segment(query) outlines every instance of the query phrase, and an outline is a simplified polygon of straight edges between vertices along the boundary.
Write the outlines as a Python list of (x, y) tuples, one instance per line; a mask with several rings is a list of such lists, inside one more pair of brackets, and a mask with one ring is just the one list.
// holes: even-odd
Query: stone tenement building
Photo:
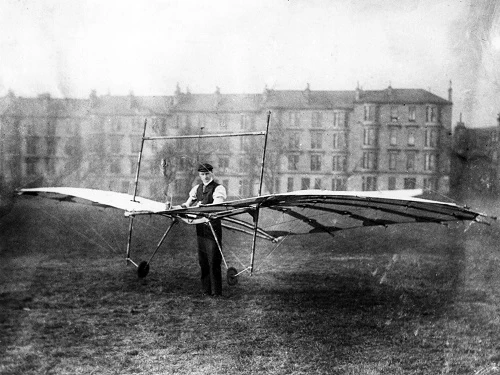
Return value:
[[(144, 121), (148, 120), (148, 135), (200, 134), (238, 132), (265, 129), (267, 112), (271, 111), (270, 135), (263, 192), (283, 192), (300, 189), (373, 190), (424, 188), (446, 193), (449, 189), (452, 105), (450, 86), (448, 101), (423, 89), (398, 89), (390, 87), (382, 90), (312, 91), (309, 86), (304, 90), (266, 90), (259, 94), (222, 94), (218, 88), (214, 94), (194, 94), (177, 89), (173, 96), (99, 96), (94, 92), (86, 99), (56, 99), (45, 93), (35, 98), (16, 97), (12, 92), (0, 99), (1, 153), (1, 175), (8, 186), (65, 185), (132, 192)], [(159, 198), (165, 194), (183, 198), (197, 175), (191, 172), (197, 159), (207, 161), (214, 165), (217, 179), (225, 185), (231, 197), (248, 196), (257, 192), (263, 137), (211, 139), (180, 141), (146, 141), (141, 169), (139, 191), (141, 195)]]
[(500, 113), (497, 119), (497, 125), (478, 128), (467, 128), (461, 118), (454, 129), (451, 164), (450, 188), (457, 196), (464, 195), (466, 197), (472, 195), (498, 195), (500, 191)]

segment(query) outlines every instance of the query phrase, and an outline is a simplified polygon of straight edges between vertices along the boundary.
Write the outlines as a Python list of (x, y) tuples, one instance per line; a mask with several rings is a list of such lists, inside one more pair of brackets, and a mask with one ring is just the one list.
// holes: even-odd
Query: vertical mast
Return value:
[[(137, 201), (135, 200), (138, 188), (138, 182), (140, 170), (140, 166), (142, 157), (143, 149), (145, 138), (147, 122), (147, 117), (144, 122), (143, 134), (141, 140), (141, 145), (139, 154), (135, 180), (134, 192), (132, 201), (135, 202)], [(127, 243), (126, 259), (127, 263), (131, 261), (130, 257), (133, 226), (134, 216), (132, 215), (129, 219), (129, 227)]]
[[(258, 228), (259, 216), (260, 205), (261, 204), (257, 203), (253, 217), (254, 223), (254, 230), (252, 244), (251, 262), (250, 269), (250, 274), (254, 273), (253, 272), (256, 246), (256, 241)], [(258, 196), (261, 196), (262, 192), (263, 180), (264, 173), (266, 152), (270, 120), (271, 115), (271, 111), (268, 111), (265, 137), (261, 168), (259, 187)]]
[(147, 117), (144, 122), (143, 135), (142, 134), (141, 145), (140, 150), (138, 158), (137, 171), (136, 169), (135, 183), (134, 192), (132, 201), (137, 201), (135, 200), (138, 188), (138, 182), (139, 178), (141, 161), (142, 157), (143, 149), (145, 138), (147, 122)]

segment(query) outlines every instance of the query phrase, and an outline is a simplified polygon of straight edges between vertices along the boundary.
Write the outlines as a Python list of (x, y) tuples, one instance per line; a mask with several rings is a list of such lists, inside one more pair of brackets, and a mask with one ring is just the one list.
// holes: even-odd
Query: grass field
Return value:
[[(500, 359), (500, 255), (498, 222), (492, 226), (454, 224), (449, 227), (432, 224), (405, 225), (340, 232), (334, 240), (328, 235), (289, 237), (280, 247), (260, 241), (255, 276), (242, 275), (235, 287), (224, 286), (224, 299), (203, 297), (199, 290), (198, 270), (193, 227), (178, 225), (153, 262), (147, 279), (139, 280), (134, 267), (124, 264), (127, 220), (116, 210), (33, 199), (20, 199), (9, 214), (0, 219), (0, 374), (426, 374), (473, 374), (482, 369), (491, 373)], [(167, 219), (143, 218), (135, 222), (134, 259), (144, 259), (160, 238)], [(250, 238), (225, 231), (224, 243), (230, 265), (241, 269), (240, 261), (248, 263)], [(495, 212), (496, 201), (482, 208)]]

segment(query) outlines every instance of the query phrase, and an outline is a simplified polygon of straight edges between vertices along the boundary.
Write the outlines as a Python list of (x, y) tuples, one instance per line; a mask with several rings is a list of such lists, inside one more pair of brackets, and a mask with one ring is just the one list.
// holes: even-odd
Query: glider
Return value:
[[(417, 198), (414, 196), (422, 194), (422, 190), (407, 190), (376, 192), (343, 192), (323, 190), (305, 190), (279, 194), (261, 195), (270, 112), (268, 112), (266, 131), (228, 134), (211, 134), (192, 136), (178, 136), (146, 137), (146, 123), (145, 121), (135, 180), (134, 195), (115, 192), (81, 188), (56, 187), (21, 189), (16, 192), (20, 195), (32, 195), (73, 202), (90, 202), (95, 205), (120, 209), (129, 219), (129, 229), (126, 256), (127, 263), (136, 266), (139, 278), (147, 277), (151, 262), (173, 226), (179, 223), (208, 225), (214, 231), (212, 224), (213, 220), (221, 220), (223, 228), (248, 234), (253, 236), (251, 251), (250, 264), (240, 271), (228, 266), (220, 243), (217, 243), (227, 272), (227, 281), (230, 286), (236, 284), (240, 273), (253, 272), (257, 237), (279, 243), (290, 235), (324, 233), (334, 236), (336, 232), (360, 227), (381, 226), (408, 223), (441, 223), (464, 221), (488, 223), (487, 216), (459, 205)], [(264, 149), (262, 158), (260, 184), (258, 196), (221, 203), (185, 208), (179, 206), (169, 207), (164, 203), (136, 196), (144, 140), (244, 136), (265, 135)], [(170, 222), (149, 259), (139, 262), (131, 258), (131, 245), (134, 217), (141, 215), (158, 215), (168, 218)]]
[[(212, 220), (221, 220), (223, 228), (253, 235), (250, 264), (239, 272), (233, 267), (228, 267), (221, 245), (218, 244), (227, 272), (227, 283), (234, 286), (240, 273), (254, 271), (255, 243), (257, 237), (278, 243), (290, 235), (324, 233), (332, 235), (339, 231), (362, 227), (379, 226), (408, 223), (436, 223), (443, 224), (448, 222), (469, 221), (485, 223), (485, 215), (455, 204), (410, 197), (422, 191), (416, 190), (377, 192), (341, 192), (322, 190), (308, 190), (279, 194), (273, 194), (189, 208), (175, 208), (168, 209), (164, 203), (126, 194), (108, 191), (78, 188), (53, 187), (47, 188), (19, 189), (18, 194), (40, 196), (61, 201), (80, 202), (88, 201), (95, 205), (120, 209), (130, 220), (129, 233), (126, 258), (127, 262), (137, 267), (139, 277), (143, 278), (148, 274), (151, 262), (172, 228), (176, 223), (197, 224), (204, 223), (212, 228)], [(137, 262), (132, 259), (130, 246), (133, 218), (139, 215), (159, 215), (170, 219), (170, 223), (148, 260)]]

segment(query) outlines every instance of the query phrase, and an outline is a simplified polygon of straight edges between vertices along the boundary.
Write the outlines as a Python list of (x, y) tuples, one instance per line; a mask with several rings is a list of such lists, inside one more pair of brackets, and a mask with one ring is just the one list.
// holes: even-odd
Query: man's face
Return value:
[(211, 172), (199, 172), (199, 176), (203, 183), (206, 184), (210, 183), (213, 178), (213, 173)]

